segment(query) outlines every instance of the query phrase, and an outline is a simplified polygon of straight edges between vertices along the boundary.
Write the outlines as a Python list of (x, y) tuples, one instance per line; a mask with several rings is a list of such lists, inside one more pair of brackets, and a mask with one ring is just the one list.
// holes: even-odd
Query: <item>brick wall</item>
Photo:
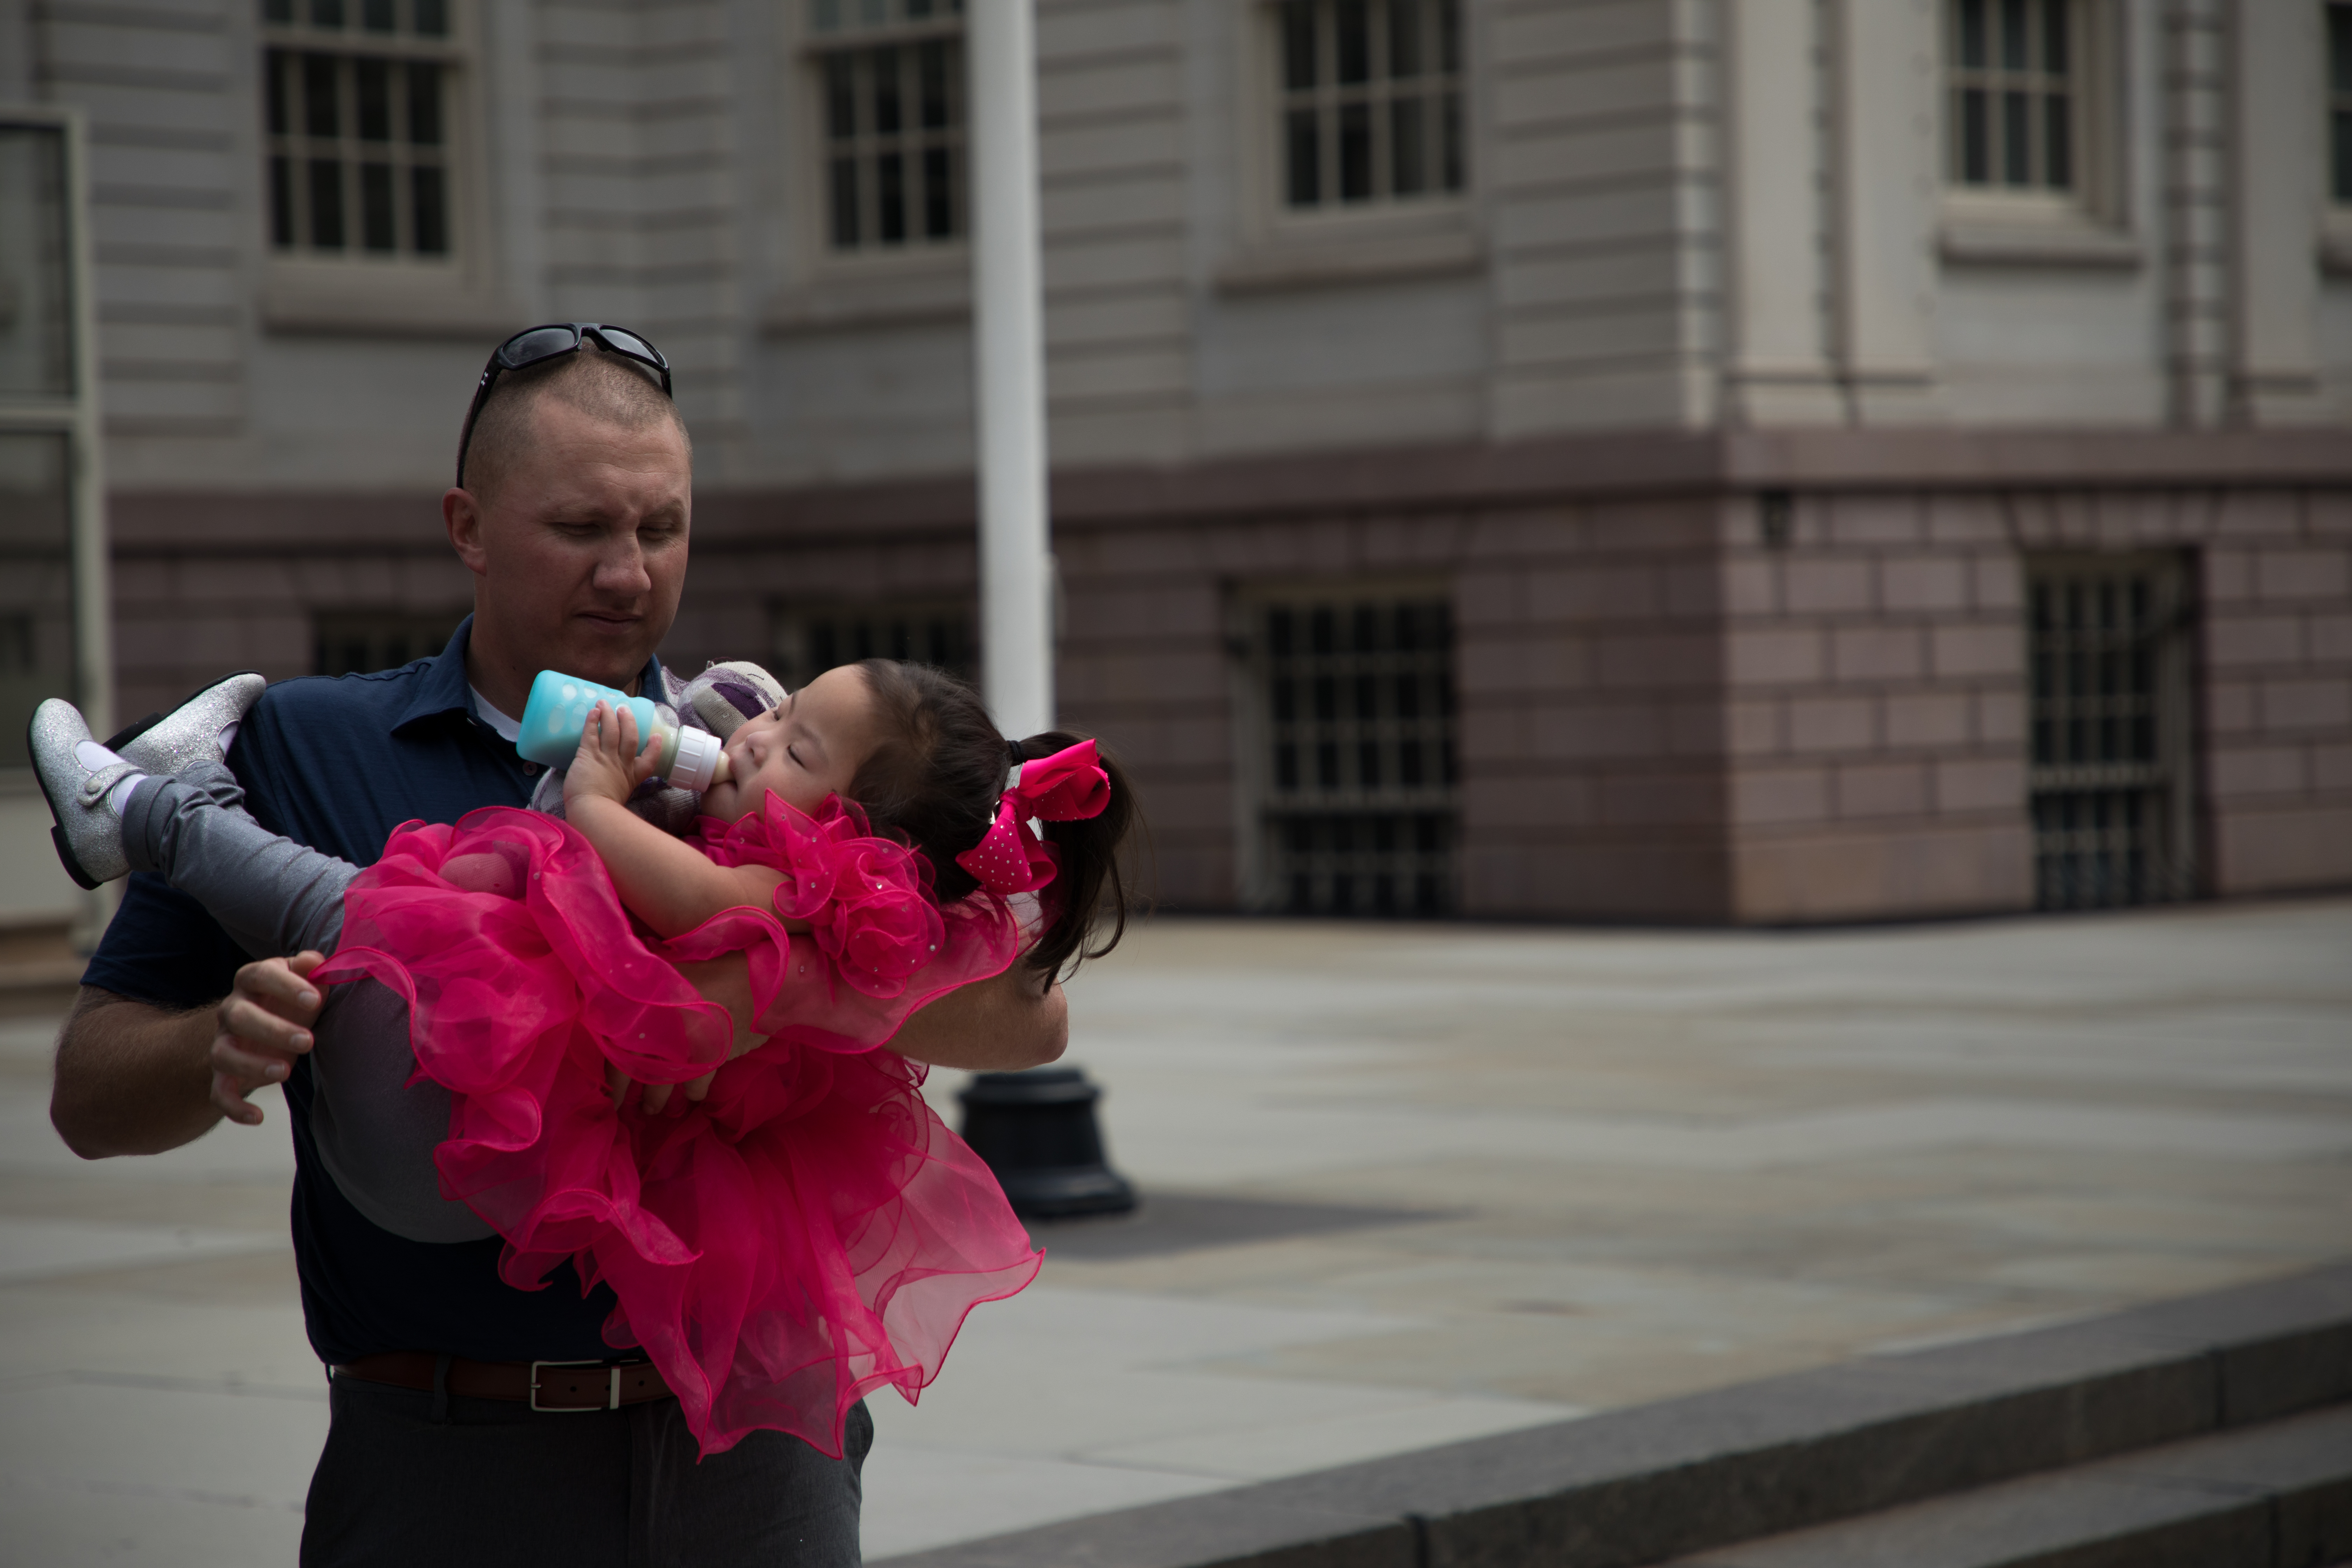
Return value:
[(1692, 921), (1725, 919), (1721, 582), (1714, 567), (1715, 503), (1694, 500), (1565, 503), (1489, 513), (1476, 518), (1456, 576), (1465, 787), (1464, 906), (1471, 914)]
[[(1997, 911), (2032, 905), (2021, 556), (2040, 550), (2186, 548), (2197, 563), (2200, 865), (2206, 891), (2233, 896), (2352, 884), (2352, 489), (2238, 489), (1798, 491), (1785, 542), (1765, 542), (1755, 494), (1717, 489), (1677, 497), (1352, 503), (1346, 510), (1066, 511), (1056, 529), (1067, 598), (1060, 681), (1066, 721), (1105, 736), (1135, 772), (1146, 798), (1160, 893), (1176, 907), (1230, 908), (1237, 897), (1234, 680), (1225, 607), (1236, 586), (1402, 578), (1450, 584), (1456, 615), (1464, 909), (1480, 916), (1770, 922)], [(118, 504), (115, 572), (122, 712), (135, 716), (236, 667), (282, 678), (308, 671), (313, 609), (444, 609), (471, 595), (423, 500)], [(975, 564), (962, 485), (882, 504), (711, 496), (698, 515), (695, 573), (666, 658), (685, 669), (718, 657), (766, 657), (773, 600), (934, 597), (971, 592)]]
[(1796, 496), (1785, 545), (1766, 544), (1755, 498), (1728, 497), (1719, 508), (1733, 919), (1747, 921), (1800, 921), (2025, 908), (2033, 896), (2026, 791), (2020, 569), (1994, 500), (1916, 493)]

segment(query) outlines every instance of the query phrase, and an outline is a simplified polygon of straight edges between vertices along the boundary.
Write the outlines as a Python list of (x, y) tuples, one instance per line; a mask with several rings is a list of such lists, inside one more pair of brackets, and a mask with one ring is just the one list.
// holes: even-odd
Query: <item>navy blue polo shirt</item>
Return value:
[[(513, 747), (476, 713), (465, 669), (470, 616), (440, 655), (381, 673), (295, 679), (269, 687), (244, 722), (229, 758), (255, 816), (269, 829), (361, 867), (374, 863), (393, 828), (411, 819), (447, 824), (483, 805), (525, 805), (535, 780)], [(284, 1087), (297, 1163), (290, 1221), (309, 1339), (330, 1364), (392, 1350), (427, 1350), (488, 1361), (598, 1359), (613, 1354), (600, 1330), (615, 1300), (606, 1285), (584, 1297), (568, 1262), (539, 1291), (519, 1291), (499, 1279), (499, 1238), (442, 1245), (413, 1241), (376, 1226), (344, 1197), (319, 1159), (310, 1123), (315, 1085), (308, 1058), (299, 1060)], [(194, 900), (149, 874), (132, 876), (121, 905), (83, 976), (84, 984), (174, 1009), (204, 1005), (226, 995), (247, 956)], [(663, 690), (658, 662), (648, 662), (640, 690)]]

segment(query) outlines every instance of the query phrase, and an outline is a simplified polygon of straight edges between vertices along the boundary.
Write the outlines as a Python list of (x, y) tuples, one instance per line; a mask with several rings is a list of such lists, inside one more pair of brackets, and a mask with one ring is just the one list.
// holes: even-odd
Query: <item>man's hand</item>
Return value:
[(323, 954), (310, 950), (290, 959), (272, 958), (247, 964), (237, 972), (233, 991), (216, 1008), (216, 1027), (208, 1056), (212, 1072), (209, 1100), (219, 1111), (240, 1125), (254, 1126), (263, 1122), (263, 1112), (246, 1098), (262, 1085), (284, 1082), (297, 1058), (313, 1048), (312, 1026), (324, 1005), (320, 988), (309, 983), (306, 977), (324, 962)]

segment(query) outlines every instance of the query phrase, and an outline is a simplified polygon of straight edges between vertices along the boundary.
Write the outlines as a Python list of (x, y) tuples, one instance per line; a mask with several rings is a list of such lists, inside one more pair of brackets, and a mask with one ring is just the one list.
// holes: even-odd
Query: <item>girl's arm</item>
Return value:
[(684, 840), (675, 838), (629, 812), (624, 804), (656, 765), (650, 748), (641, 755), (634, 716), (625, 710), (615, 713), (600, 701), (591, 714), (565, 782), (565, 816), (598, 850), (623, 903), (664, 939), (683, 934), (726, 909), (751, 905), (772, 912), (772, 894), (784, 879), (781, 873), (764, 867), (721, 868)]

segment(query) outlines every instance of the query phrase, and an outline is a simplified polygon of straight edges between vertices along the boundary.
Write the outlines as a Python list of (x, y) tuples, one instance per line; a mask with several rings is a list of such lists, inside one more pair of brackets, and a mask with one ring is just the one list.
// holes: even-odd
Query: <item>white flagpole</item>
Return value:
[(967, 0), (968, 110), (980, 521), (981, 627), (985, 697), (999, 727), (1014, 739), (1053, 728), (1055, 721), (1054, 610), (1046, 476), (1033, 0)]

